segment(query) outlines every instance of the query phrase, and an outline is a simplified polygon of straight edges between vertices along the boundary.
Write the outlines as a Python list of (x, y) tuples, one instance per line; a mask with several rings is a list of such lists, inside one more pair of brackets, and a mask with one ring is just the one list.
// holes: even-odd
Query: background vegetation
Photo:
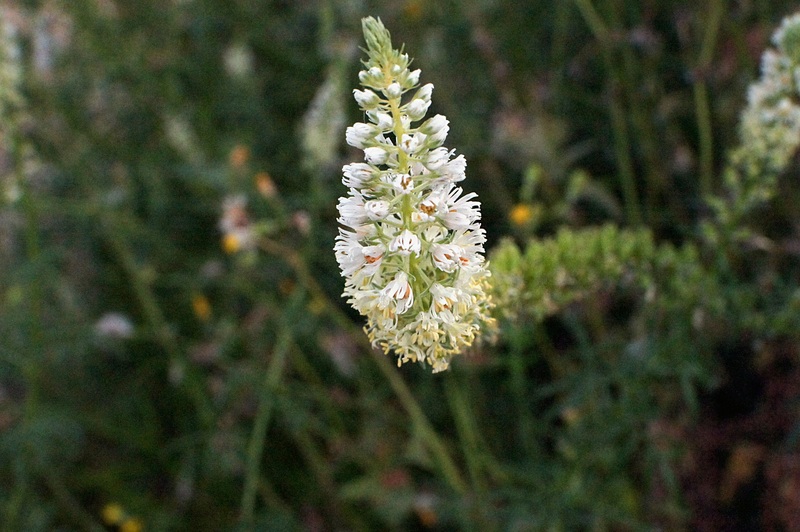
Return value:
[[(5, 530), (722, 530), (790, 530), (800, 519), (798, 221), (797, 161), (769, 184), (768, 200), (731, 219), (722, 216), (733, 192), (722, 180), (728, 152), (738, 143), (738, 119), (770, 35), (796, 3), (782, 0), (644, 0), (507, 1), (235, 0), (3, 0), (0, 14), (9, 41), (0, 90), (0, 525)], [(451, 120), (449, 143), (470, 162), (464, 187), (480, 194), (495, 274), (500, 334), (439, 375), (409, 364), (398, 371), (391, 358), (369, 348), (358, 317), (339, 297), (343, 284), (332, 252), (341, 165), (358, 157), (344, 145), (344, 127), (360, 118), (350, 95), (359, 71), (360, 18), (379, 15), (435, 88), (432, 109)]]

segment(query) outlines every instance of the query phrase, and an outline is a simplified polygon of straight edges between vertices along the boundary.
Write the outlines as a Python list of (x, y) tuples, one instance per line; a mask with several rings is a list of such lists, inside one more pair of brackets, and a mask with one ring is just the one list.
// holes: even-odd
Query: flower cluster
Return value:
[(358, 77), (363, 88), (354, 90), (354, 98), (369, 120), (346, 128), (346, 143), (364, 151), (364, 161), (343, 166), (343, 181), (350, 193), (338, 202), (340, 230), (334, 249), (346, 283), (343, 296), (369, 321), (365, 329), (373, 344), (398, 355), (398, 365), (410, 361), (430, 364), (434, 372), (448, 369), (451, 358), (473, 343), (483, 328), (493, 325), (489, 312), (491, 305), (487, 291), (489, 274), (483, 259), (485, 232), (479, 226), (480, 212), (475, 193), (466, 194), (455, 184), (465, 179), (466, 159), (443, 146), (450, 124), (442, 114), (423, 120), (431, 103), (432, 83), (419, 86), (420, 70), (410, 70), (408, 55), (392, 48), (389, 33), (379, 19), (369, 17), (362, 20), (368, 56)]
[[(776, 49), (767, 50), (762, 57), (761, 78), (749, 87), (748, 104), (742, 114), (741, 123), (741, 147), (733, 153), (732, 161), (745, 181), (763, 182), (765, 175), (781, 173), (800, 146), (800, 78), (800, 13), (784, 19), (772, 39)], [(747, 187), (751, 183), (743, 183)]]

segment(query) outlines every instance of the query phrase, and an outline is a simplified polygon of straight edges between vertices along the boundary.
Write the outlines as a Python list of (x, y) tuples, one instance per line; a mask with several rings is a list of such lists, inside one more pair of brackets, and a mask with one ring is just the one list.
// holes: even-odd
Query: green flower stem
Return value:
[(724, 0), (715, 0), (711, 7), (711, 11), (705, 26), (705, 32), (696, 70), (697, 78), (693, 87), (693, 91), (699, 138), (700, 180), (701, 193), (706, 196), (712, 193), (713, 183), (713, 139), (708, 89), (705, 74), (710, 65), (716, 45), (725, 5)]
[[(524, 334), (522, 330), (516, 329), (508, 335), (511, 351), (508, 361), (508, 366), (511, 390), (513, 395), (517, 414), (516, 433), (520, 446), (525, 449), (527, 453), (532, 453), (535, 444), (534, 431), (535, 424), (526, 403), (529, 396), (526, 375), (526, 367), (530, 357), (524, 352), (521, 344)], [(541, 328), (537, 326), (533, 329), (539, 332)]]
[(615, 155), (618, 161), (618, 166), (625, 205), (627, 219), (632, 225), (637, 226), (642, 224), (642, 216), (640, 210), (638, 194), (636, 188), (636, 178), (631, 155), (629, 150), (630, 142), (630, 137), (624, 109), (619, 92), (619, 88), (610, 54), (604, 52), (606, 67), (613, 73), (609, 79), (610, 109), (614, 139), (614, 145)]
[(609, 74), (607, 83), (610, 100), (610, 111), (614, 141), (614, 146), (626, 213), (628, 222), (633, 225), (642, 225), (642, 218), (636, 185), (636, 178), (632, 158), (629, 150), (630, 144), (630, 135), (625, 115), (625, 110), (620, 94), (620, 80), (625, 78), (617, 70), (611, 51), (612, 41), (610, 32), (592, 4), (590, 0), (574, 0), (583, 18), (592, 33), (599, 42), (605, 67)]
[(283, 374), (292, 338), (292, 327), (296, 314), (301, 302), (305, 299), (305, 289), (301, 287), (294, 291), (283, 316), (283, 321), (270, 362), (267, 368), (259, 393), (259, 401), (254, 424), (248, 446), (245, 478), (240, 507), (240, 518), (244, 525), (253, 526), (255, 505), (262, 458), (266, 440), (267, 431), (275, 402), (275, 394)]
[(394, 123), (394, 130), (395, 140), (398, 152), (398, 160), (399, 170), (404, 173), (409, 171), (408, 155), (399, 147), (402, 137), (405, 133), (401, 119), (400, 107), (400, 98), (393, 98), (389, 100), (390, 109)]
[(261, 239), (260, 244), (262, 249), (286, 261), (294, 270), (300, 281), (309, 291), (314, 299), (322, 304), (326, 313), (344, 330), (348, 331), (364, 348), (371, 356), (410, 417), (414, 428), (433, 454), (449, 485), (458, 493), (465, 493), (466, 485), (446, 446), (438, 435), (420, 406), (407, 386), (386, 356), (374, 349), (363, 333), (339, 307), (333, 303), (308, 270), (307, 266), (295, 251), (271, 240)]
[(444, 377), (444, 388), (452, 415), (455, 422), (465, 460), (469, 474), (473, 490), (480, 497), (486, 493), (487, 487), (482, 472), (482, 460), (480, 454), (480, 440), (478, 436), (479, 432), (475, 424), (475, 418), (472, 414), (470, 406), (464, 394), (465, 383), (457, 381), (462, 380), (452, 372)]
[(567, 45), (571, 37), (569, 24), (571, 8), (568, 2), (558, 2), (555, 7), (556, 11), (551, 49), (551, 64), (557, 68), (555, 75), (553, 91), (554, 94), (562, 94), (568, 64), (567, 53)]
[[(45, 340), (43, 326), (45, 322), (44, 309), (44, 283), (38, 280), (43, 266), (42, 259), (40, 208), (24, 172), (24, 163), (23, 144), (17, 129), (14, 113), (8, 118), (9, 144), (13, 170), (13, 178), (22, 191), (20, 203), (25, 221), (23, 236), (26, 262), (34, 267), (35, 275), (31, 281), (26, 281), (26, 288), (30, 309), (30, 319), (26, 322), (28, 356), (20, 357), (17, 353), (11, 354), (25, 381), (25, 396), (22, 414), (22, 423), (33, 420), (38, 414), (42, 393), (42, 369), (44, 365), (40, 359), (45, 353)], [(27, 477), (23, 482), (18, 475), (4, 512), (4, 518), (8, 523), (6, 530), (14, 530), (14, 526), (22, 511), (29, 485)]]
[(593, 35), (603, 44), (610, 40), (609, 32), (603, 20), (592, 4), (590, 0), (574, 0), (583, 18)]
[(460, 494), (464, 494), (467, 490), (466, 484), (445, 445), (438, 435), (409, 389), (387, 357), (370, 346), (369, 353), (377, 364), (379, 369), (384, 375), (406, 411), (409, 415), (417, 433), (427, 445), (439, 465), (441, 471), (451, 488)]
[[(106, 228), (105, 241), (130, 280), (133, 291), (149, 328), (154, 332), (157, 340), (173, 362), (181, 361), (181, 351), (175, 339), (169, 330), (167, 322), (158, 304), (157, 299), (144, 276), (128, 246), (121, 235), (119, 225), (111, 215), (103, 212), (100, 216), (100, 227)], [(213, 425), (214, 413), (199, 374), (187, 367), (185, 381), (203, 427), (208, 428)]]
[(73, 522), (84, 530), (91, 532), (103, 532), (105, 529), (100, 523), (96, 521), (92, 515), (82, 507), (79, 501), (72, 495), (64, 484), (62, 480), (55, 475), (52, 470), (43, 471), (43, 479), (54, 499), (64, 512)]
[[(41, 223), (39, 214), (40, 209), (24, 170), (25, 158), (24, 153), (25, 145), (20, 135), (16, 121), (19, 113), (12, 113), (8, 120), (9, 146), (13, 169), (13, 178), (22, 191), (20, 202), (25, 220), (24, 237), (25, 256), (28, 264), (34, 265), (37, 275), (42, 267), (41, 237), (40, 233)], [(44, 307), (44, 284), (36, 279), (27, 284), (32, 319), (28, 325), (28, 346), (33, 354), (40, 356), (44, 351), (43, 311)], [(26, 392), (24, 416), (28, 419), (34, 417), (40, 399), (41, 391), (41, 364), (39, 360), (26, 358), (21, 367), (26, 383)]]
[[(400, 98), (393, 98), (389, 100), (390, 109), (394, 124), (394, 129), (395, 141), (398, 153), (399, 172), (405, 173), (409, 171), (409, 167), (408, 156), (404, 150), (400, 149), (400, 141), (405, 133), (401, 119), (400, 107)], [(412, 207), (409, 195), (405, 195), (402, 199), (402, 205), (401, 210), (403, 227), (410, 229), (413, 206)]]
[[(657, 209), (657, 194), (665, 179), (663, 168), (662, 156), (660, 152), (660, 142), (654, 129), (654, 120), (647, 113), (647, 106), (636, 96), (642, 93), (639, 87), (642, 83), (641, 75), (637, 70), (637, 65), (645, 62), (637, 61), (631, 46), (625, 45), (621, 47), (622, 63), (622, 69), (615, 76), (619, 75), (628, 99), (628, 114), (631, 118), (635, 132), (635, 137), (641, 145), (642, 155), (646, 164), (644, 170), (646, 183), (645, 196), (646, 219), (650, 219), (651, 213)], [(623, 26), (621, 12), (623, 8), (616, 0), (611, 11), (611, 18), (615, 33), (626, 31)]]
[(332, 430), (337, 433), (345, 432), (346, 428), (341, 411), (334, 403), (331, 396), (318, 372), (308, 360), (303, 349), (298, 346), (296, 342), (292, 342), (290, 352), (291, 364), (297, 373), (316, 393), (324, 413), (324, 419), (332, 425)]
[(711, 124), (709, 100), (707, 84), (704, 79), (697, 79), (693, 86), (693, 94), (698, 130), (700, 169), (700, 191), (703, 196), (708, 196), (712, 191), (713, 169), (713, 138)]
[(308, 431), (299, 430), (292, 433), (298, 449), (311, 470), (318, 488), (323, 492), (327, 511), (331, 514), (335, 521), (342, 524), (347, 523), (347, 530), (361, 532), (370, 530), (360, 514), (345, 506), (340, 505), (337, 500), (336, 493), (337, 486), (328, 466), (327, 462), (317, 448), (317, 446)]
[(449, 375), (444, 376), (444, 386), (451, 413), (455, 422), (462, 450), (470, 478), (471, 488), (478, 506), (465, 517), (476, 530), (492, 530), (488, 515), (487, 484), (482, 471), (484, 463), (479, 433), (475, 423), (475, 419), (464, 393), (465, 383), (451, 371)]

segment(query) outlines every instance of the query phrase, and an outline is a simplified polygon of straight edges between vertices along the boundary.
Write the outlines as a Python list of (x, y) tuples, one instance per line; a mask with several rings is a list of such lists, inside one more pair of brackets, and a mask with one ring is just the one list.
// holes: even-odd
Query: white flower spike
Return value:
[(398, 356), (398, 365), (409, 361), (429, 364), (434, 372), (448, 369), (451, 359), (473, 343), (482, 331), (495, 325), (489, 314), (492, 305), (487, 294), (489, 273), (483, 257), (485, 233), (480, 226), (480, 205), (474, 192), (462, 196), (462, 189), (453, 184), (465, 178), (466, 159), (442, 146), (449, 131), (449, 121), (440, 114), (423, 121), (431, 103), (432, 83), (419, 87), (420, 70), (409, 71), (410, 57), (392, 48), (390, 35), (380, 20), (370, 17), (362, 20), (368, 57), (359, 76), (362, 88), (352, 91), (355, 99), (370, 123), (357, 123), (347, 129), (346, 143), (364, 151), (364, 161), (343, 166), (343, 183), (349, 190), (348, 196), (339, 200), (339, 222), (343, 225), (334, 248), (345, 282), (344, 298), (367, 318), (366, 332), (373, 343)]

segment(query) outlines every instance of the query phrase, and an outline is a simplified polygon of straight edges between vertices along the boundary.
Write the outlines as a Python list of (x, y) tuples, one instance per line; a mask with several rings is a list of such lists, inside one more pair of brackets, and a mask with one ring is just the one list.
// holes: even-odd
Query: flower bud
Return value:
[(369, 163), (375, 165), (381, 165), (386, 163), (389, 155), (385, 148), (378, 146), (373, 147), (369, 147), (364, 149), (365, 160)]
[(395, 301), (396, 308), (395, 313), (402, 314), (409, 310), (414, 301), (413, 290), (408, 281), (408, 277), (406, 273), (401, 271), (395, 277), (381, 292), (381, 296)]
[(445, 272), (453, 272), (458, 268), (463, 250), (458, 246), (451, 244), (434, 244), (432, 247), (433, 260), (436, 267)]
[(359, 122), (354, 124), (353, 126), (349, 126), (346, 131), (346, 140), (347, 144), (354, 147), (363, 149), (368, 141), (374, 139), (378, 132), (375, 126), (368, 124)]
[(430, 105), (430, 100), (427, 101), (419, 98), (415, 98), (408, 103), (405, 108), (405, 111), (411, 120), (415, 121), (419, 120), (423, 118), (427, 112)]
[(408, 74), (405, 84), (406, 84), (408, 89), (418, 84), (421, 73), (421, 69), (416, 69)]
[(374, 176), (373, 169), (370, 165), (363, 163), (351, 163), (342, 167), (343, 175), (343, 183), (349, 188), (361, 189)]
[(448, 162), (451, 152), (446, 149), (448, 148), (440, 147), (429, 152), (425, 165), (430, 171), (436, 171)]
[(398, 98), (402, 93), (402, 88), (399, 83), (393, 82), (384, 90), (384, 94), (385, 94), (387, 98), (392, 99)]
[(367, 89), (364, 90), (354, 89), (353, 92), (354, 97), (359, 106), (360, 107), (365, 110), (369, 110), (375, 108), (378, 104), (380, 100), (379, 96), (371, 90)]
[(441, 144), (449, 131), (449, 121), (443, 115), (437, 114), (421, 125), (420, 131), (432, 137), (441, 136), (441, 141), (438, 143)]
[(432, 93), (434, 87), (432, 83), (429, 83), (422, 86), (417, 92), (414, 97), (416, 99), (420, 99), (424, 101), (430, 101)]
[(410, 193), (413, 189), (413, 180), (409, 174), (400, 174), (395, 176), (392, 180), (392, 184), (398, 195), (402, 195)]
[(394, 122), (391, 115), (383, 112), (380, 112), (375, 115), (376, 122), (378, 127), (381, 131), (385, 131), (393, 129), (394, 125)]

